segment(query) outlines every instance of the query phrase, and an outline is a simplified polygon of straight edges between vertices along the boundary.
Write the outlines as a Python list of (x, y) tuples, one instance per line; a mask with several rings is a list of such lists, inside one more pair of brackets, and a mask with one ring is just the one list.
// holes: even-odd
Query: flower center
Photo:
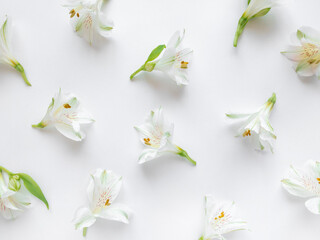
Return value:
[(187, 69), (188, 67), (189, 62), (181, 61), (181, 66), (180, 67), (184, 69)]
[(76, 9), (72, 9), (69, 13), (70, 14), (70, 18), (72, 18), (76, 15), (79, 19), (80, 14), (79, 13), (74, 10)]
[(243, 133), (243, 137), (250, 136), (251, 136), (251, 132), (250, 129), (248, 129)]
[(145, 138), (143, 139), (145, 143), (145, 144), (150, 146), (151, 145), (150, 140), (150, 138)]

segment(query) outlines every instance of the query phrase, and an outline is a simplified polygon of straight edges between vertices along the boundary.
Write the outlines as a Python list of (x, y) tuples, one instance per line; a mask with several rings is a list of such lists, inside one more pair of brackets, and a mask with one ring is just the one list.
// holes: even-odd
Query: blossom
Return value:
[(29, 197), (25, 194), (20, 192), (14, 191), (9, 189), (5, 182), (2, 172), (1, 170), (0, 173), (0, 211), (2, 215), (5, 219), (13, 219), (15, 218), (21, 213), (29, 207), (31, 203)]
[(309, 27), (302, 27), (296, 31), (298, 32), (293, 35), (293, 45), (291, 45), (287, 51), (281, 53), (290, 60), (294, 62), (294, 68), (298, 75), (303, 76), (311, 76), (316, 75), (320, 80), (320, 67), (319, 69), (320, 63), (320, 32), (317, 31)]
[(253, 141), (258, 147), (258, 149), (263, 150), (267, 144), (272, 152), (273, 151), (273, 147), (276, 136), (272, 127), (269, 121), (269, 117), (274, 105), (276, 101), (276, 96), (274, 92), (266, 103), (261, 106), (256, 112), (249, 114), (226, 114), (227, 117), (234, 119), (245, 119), (244, 123), (240, 129), (239, 129), (237, 137), (240, 136), (246, 137), (250, 137)]
[[(135, 75), (142, 71), (150, 72), (154, 70), (162, 71), (170, 77), (178, 85), (188, 85), (188, 79), (187, 70), (189, 66), (192, 50), (188, 48), (182, 48), (181, 45), (185, 35), (185, 30), (181, 35), (180, 31), (176, 31), (169, 41), (167, 45), (160, 45), (152, 51), (147, 60), (139, 69), (130, 76), (130, 79), (134, 79)], [(161, 57), (159, 55), (165, 50)]]
[(173, 153), (185, 158), (194, 165), (197, 163), (192, 159), (190, 157), (185, 150), (172, 143), (171, 140), (173, 133), (173, 124), (169, 123), (165, 120), (162, 108), (161, 107), (154, 111), (152, 110), (143, 124), (134, 128), (139, 132), (141, 141), (145, 147), (141, 154), (139, 158), (139, 164), (158, 158), (164, 154)]
[(273, 0), (248, 0), (248, 4), (247, 8), (239, 20), (237, 30), (235, 34), (233, 46), (234, 44), (234, 47), (237, 47), (238, 39), (239, 37), (242, 33), (245, 27), (249, 20), (253, 19), (253, 18), (265, 16), (275, 4)]
[(62, 94), (61, 89), (60, 89), (57, 95), (53, 98), (51, 103), (48, 108), (47, 112), (45, 116), (40, 123), (31, 126), (37, 128), (44, 128), (48, 126), (53, 126), (62, 134), (66, 137), (71, 139), (75, 141), (80, 141), (85, 138), (85, 134), (80, 130), (80, 124), (88, 124), (94, 121), (89, 113), (88, 113), (82, 108), (78, 99), (72, 94)]
[(113, 23), (106, 19), (105, 15), (101, 12), (101, 8), (104, 0), (76, 0), (74, 1), (70, 1), (70, 3), (63, 6), (68, 7), (72, 26), (74, 30), (78, 35), (82, 37), (91, 44), (93, 42), (95, 34), (98, 34), (104, 37), (108, 36), (108, 34), (113, 28)]
[(247, 230), (247, 223), (241, 219), (234, 217), (235, 209), (235, 203), (231, 201), (227, 201), (219, 202), (210, 195), (206, 195), (205, 198), (205, 226), (204, 233), (200, 239), (201, 240), (218, 239), (223, 240), (226, 238), (222, 235), (231, 232), (241, 230)]
[(11, 42), (11, 21), (10, 21), (7, 16), (6, 18), (0, 29), (0, 63), (6, 64), (12, 67), (18, 71), (27, 85), (31, 86), (31, 85), (26, 76), (25, 71), (23, 67), (16, 59), (12, 54), (11, 51), (10, 40)]
[(295, 168), (294, 166), (290, 166), (289, 174), (288, 178), (282, 180), (282, 186), (291, 194), (299, 197), (306, 198), (311, 198), (305, 202), (306, 208), (311, 212), (315, 214), (320, 214), (320, 162), (318, 161), (308, 160), (302, 169)]
[(118, 195), (122, 184), (122, 177), (110, 171), (99, 169), (97, 169), (91, 177), (89, 185), (87, 190), (89, 202), (89, 207), (83, 207), (77, 210), (75, 217), (73, 221), (75, 225), (76, 229), (83, 229), (83, 235), (86, 236), (87, 228), (91, 226), (96, 222), (97, 218), (101, 218), (106, 219), (127, 223), (129, 222), (129, 218), (130, 212), (129, 208), (124, 205), (120, 204), (114, 202)]

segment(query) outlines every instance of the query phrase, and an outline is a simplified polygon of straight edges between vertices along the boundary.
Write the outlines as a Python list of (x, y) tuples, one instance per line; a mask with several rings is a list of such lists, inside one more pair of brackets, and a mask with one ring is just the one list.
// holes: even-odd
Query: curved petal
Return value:
[(303, 41), (305, 39), (312, 42), (319, 44), (320, 44), (320, 32), (310, 27), (302, 26), (297, 32), (297, 36), (300, 41)]
[(81, 208), (77, 210), (75, 217), (73, 221), (74, 224), (76, 229), (81, 229), (92, 226), (95, 223), (96, 219), (94, 215), (92, 213), (88, 208)]
[(75, 141), (81, 141), (85, 138), (85, 134), (81, 131), (78, 131), (74, 129), (74, 125), (71, 125), (63, 123), (56, 123), (55, 126), (58, 131), (63, 135), (68, 138)]
[(129, 217), (131, 213), (130, 209), (126, 206), (121, 204), (117, 204), (115, 203), (103, 209), (97, 216), (101, 217), (102, 218), (117, 221), (125, 223), (129, 223)]
[(183, 40), (185, 36), (185, 30), (183, 30), (182, 35), (181, 35), (180, 31), (176, 31), (170, 39), (168, 43), (167, 44), (167, 48), (176, 48), (180, 45)]
[(305, 204), (306, 208), (311, 212), (315, 214), (320, 214), (320, 198), (318, 197), (314, 198), (313, 198), (306, 201)]

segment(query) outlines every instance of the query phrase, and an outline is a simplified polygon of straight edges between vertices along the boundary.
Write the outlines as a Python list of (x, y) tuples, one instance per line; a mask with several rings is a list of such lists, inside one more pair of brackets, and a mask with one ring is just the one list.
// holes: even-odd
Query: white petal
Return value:
[(305, 39), (315, 43), (320, 44), (320, 32), (310, 27), (302, 26), (304, 27), (299, 28), (299, 30), (303, 35), (302, 39)]
[(95, 222), (96, 220), (95, 216), (93, 216), (92, 212), (87, 208), (80, 208), (76, 213), (75, 217), (73, 221), (76, 229), (80, 229), (92, 226)]
[(74, 126), (63, 123), (56, 123), (55, 126), (58, 131), (66, 137), (72, 140), (76, 141), (80, 141), (85, 138), (85, 134), (81, 131), (76, 131), (74, 128)]
[(310, 199), (305, 202), (305, 205), (309, 211), (315, 214), (320, 214), (320, 198), (318, 197)]
[(166, 48), (176, 48), (180, 45), (184, 38), (185, 34), (185, 30), (183, 30), (182, 35), (182, 37), (180, 31), (176, 31), (171, 38), (167, 44)]
[(100, 217), (106, 219), (117, 221), (125, 223), (128, 223), (129, 221), (130, 212), (129, 208), (124, 205), (115, 203), (108, 206), (101, 211), (98, 215)]

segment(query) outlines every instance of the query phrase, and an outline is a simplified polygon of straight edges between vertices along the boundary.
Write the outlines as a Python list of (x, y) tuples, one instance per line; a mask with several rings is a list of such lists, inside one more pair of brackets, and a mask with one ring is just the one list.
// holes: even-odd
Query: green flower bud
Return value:
[(21, 187), (20, 178), (18, 175), (12, 175), (14, 176), (10, 176), (9, 181), (8, 188), (11, 190), (16, 192), (20, 190)]

